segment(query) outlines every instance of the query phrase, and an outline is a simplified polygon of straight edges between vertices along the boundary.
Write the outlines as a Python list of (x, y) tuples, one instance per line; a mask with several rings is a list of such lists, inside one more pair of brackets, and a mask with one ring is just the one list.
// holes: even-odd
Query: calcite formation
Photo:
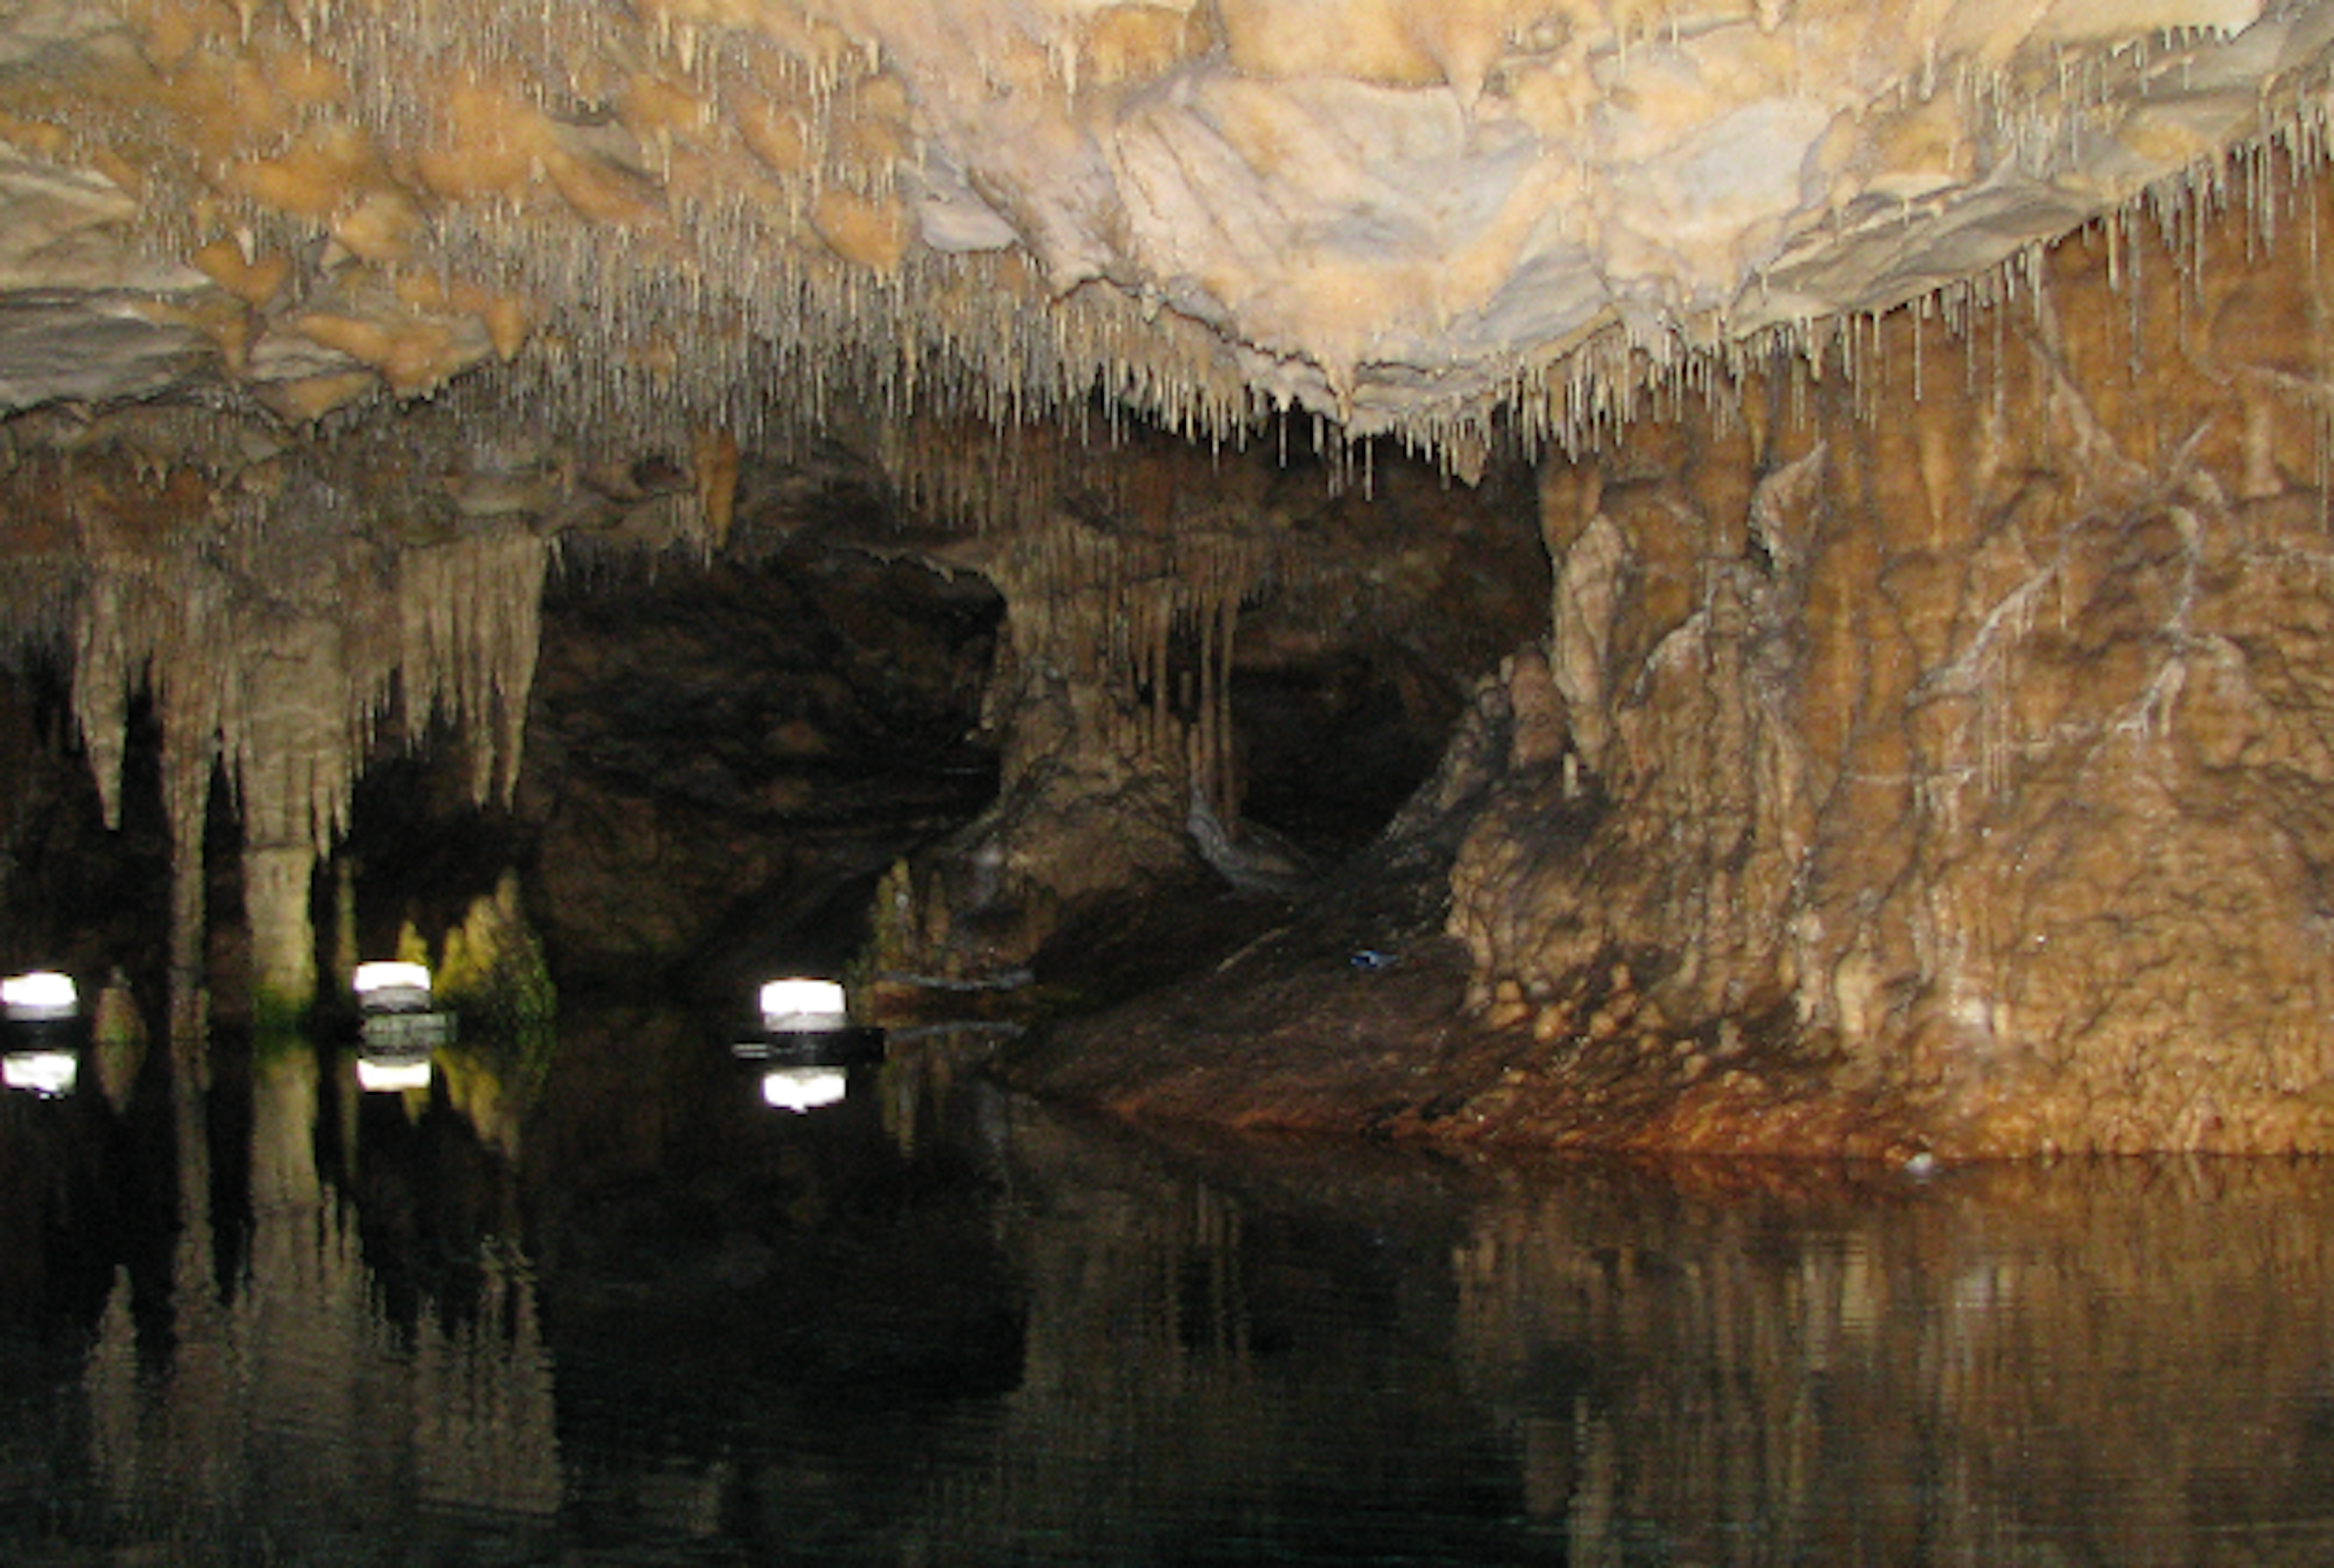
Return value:
[(703, 557), (733, 549), (776, 471), (834, 441), (868, 463), (903, 524), (869, 547), (989, 578), (1006, 605), (989, 701), (1005, 776), (998, 804), (928, 875), (899, 936), (945, 965), (1022, 957), (1076, 900), (1187, 862), (1187, 808), (1236, 823), (1243, 788), (1231, 674), (1257, 600), (1332, 624), (1365, 582), (1414, 608), (1452, 574), (1358, 567), (1256, 475), (1295, 448), (1335, 491), (1369, 497), (1398, 448), (1469, 486), (1536, 464), (1550, 590), (1544, 636), (1507, 660), (1442, 825), (1465, 841), (1434, 883), (1465, 949), (1471, 1026), (1540, 1052), (1471, 1124), (1550, 1130), (1581, 1061), (1635, 1041), (1686, 1111), (1661, 1138), (1779, 1148), (1741, 1042), (1875, 1106), (1939, 1150), (2328, 1147), (2334, 1125), (2324, 1044), (2325, 301), (2317, 275), (2333, 5), (2307, 0), (728, 0), (548, 9), (490, 0), (116, 0), (79, 9), (0, 5), (0, 395), (8, 462), (0, 611), (16, 642), (65, 649), (76, 721), (112, 811), (136, 691), (151, 695), (177, 877), (173, 969), (193, 986), (204, 913), (198, 849), (215, 776), (234, 788), (259, 990), (294, 1010), (315, 987), (312, 881), (382, 739), (464, 746), (478, 799), (511, 789), (530, 695), (544, 573), (567, 544)]
[(2325, 1027), (2334, 962), (2324, 910), (2328, 524), (2323, 172), (2270, 169), (2262, 203), (2200, 207), (2137, 239), (2102, 224), (2072, 236), (1982, 311), (1892, 313), (1825, 362), (1778, 358), (1540, 470), (1539, 521), (1553, 567), (1545, 634), (1489, 678), (1439, 776), (1391, 827), (1380, 854), (1447, 892), (1452, 955), (1395, 899), (1376, 920), (1307, 918), (1180, 998), (1115, 1015), (1028, 1067), (1032, 1082), (1143, 1114), (1499, 1142), (1931, 1159), (2069, 1151), (2322, 1151), (2334, 1142)]
[(1250, 494), (1234, 523), (1210, 524), (1228, 498), (1220, 490), (1180, 493), (1173, 481), (1181, 464), (1090, 465), (1119, 494), (1107, 527), (1076, 516), (1060, 486), (1043, 483), (1034, 464), (1020, 467), (1013, 505), (1028, 509), (1019, 528), (957, 546), (951, 557), (974, 560), (1004, 596), (1004, 630), (984, 700), (1001, 742), (999, 799), (939, 858), (932, 872), (946, 881), (913, 900), (917, 914), (896, 956), (914, 968), (955, 976), (1020, 964), (1050, 935), (1066, 906), (1182, 866), (1189, 858), (1182, 828), (1186, 794), (1196, 789), (1227, 803), (1235, 789), (1229, 679), (1240, 609), (1271, 563), (1276, 533)]
[[(1633, 430), (1588, 465), (1548, 469), (1542, 519), (1557, 566), (1548, 647), (1513, 662), (1506, 683), (1520, 743), (1453, 873), (1452, 927), (1471, 946), (1480, 1005), (1560, 1049), (1587, 1036), (1595, 978), (1624, 964), (1650, 1052), (1775, 1020), (1844, 1087), (1912, 1107), (1939, 1150), (2325, 1149), (2334, 1135), (2325, 1019), (2334, 988), (2325, 909), (2329, 579), (2316, 187), (2279, 206), (2286, 231), (2274, 246), (2241, 211), (2114, 258), (2103, 232), (2059, 246), (2023, 293), (1956, 335), (1887, 322), (1852, 386), (1789, 368), (1746, 382), (1731, 434), (1702, 410)], [(2155, 284), (2117, 293), (2110, 265), (2144, 267)]]
[[(1412, 656), (1442, 669), (1449, 699), (1417, 706), (1454, 710), (1464, 684), (1446, 673), (1529, 633), (1542, 564), (1516, 529), (1486, 538), (1529, 505), (1529, 488), (1438, 485), (1416, 465), (1390, 466), (1373, 496), (1335, 495), (1317, 469), (1297, 476), (1259, 453), (1221, 462), (1184, 443), (1130, 438), (1099, 450), (1049, 437), (1011, 442), (977, 432), (913, 428), (887, 464), (922, 512), (960, 522), (919, 546), (939, 564), (977, 572), (1002, 595), (1004, 623), (981, 706), (1001, 776), (990, 807), (898, 878), (882, 905), (884, 962), (932, 978), (973, 979), (1019, 967), (1058, 931), (1092, 917), (1091, 905), (1137, 892), (1165, 898), (1160, 883), (1215, 882), (1195, 858), (1194, 815), (1230, 842), (1218, 871), (1259, 859), (1267, 831), (1245, 811), (1265, 737), (1241, 714), (1235, 678), (1314, 662), (1331, 646), (1389, 664)], [(1381, 765), (1370, 756), (1311, 757), (1291, 764), (1322, 794)], [(1388, 715), (1387, 729), (1447, 723), (1448, 712)]]
[[(531, 530), (481, 524), (441, 538), (400, 537), (418, 519), (411, 502), (353, 497), (319, 468), (319, 453), (282, 451), (227, 469), (235, 483), (214, 486), (185, 461), (147, 479), (133, 471), (149, 458), (134, 419), (17, 476), (25, 491), (44, 491), (62, 513), (60, 536), (31, 560), (73, 583), (71, 638), (75, 711), (109, 822), (118, 822), (130, 696), (150, 690), (159, 717), (163, 802), (174, 850), (173, 988), (192, 995), (204, 923), (202, 854), (210, 790), (221, 771), (234, 788), (244, 827), (245, 899), (252, 928), (258, 992), (293, 1014), (313, 1000), (316, 981), (311, 877), (346, 827), (351, 795), (381, 720), (395, 715), (411, 743), (442, 721), (468, 736), (474, 799), (508, 792), (516, 775), (548, 544)], [(353, 465), (377, 484), (396, 472), (395, 459), (375, 451)]]
[[(577, 13), (482, 0), (363, 5), (123, 0), (73, 14), (19, 6), (0, 76), (13, 405), (173, 385), (198, 368), (303, 420), (373, 396), (420, 397), (482, 366), (577, 414), (712, 428), (812, 425), (870, 395), (982, 412), (1077, 409), (1094, 390), (1174, 428), (1236, 436), (1260, 412), (1305, 409), (1354, 435), (1393, 430), (1471, 468), (1501, 429), (1571, 438), (1630, 412), (1645, 375), (1693, 378), (1706, 352), (1814, 333), (1997, 270), (2098, 214), (2122, 211), (2250, 138), (2315, 145), (2331, 15), (2300, 0), (1476, 0), (1424, 7), (1387, 0), (652, 1)], [(759, 392), (776, 372), (797, 393), (782, 410)]]

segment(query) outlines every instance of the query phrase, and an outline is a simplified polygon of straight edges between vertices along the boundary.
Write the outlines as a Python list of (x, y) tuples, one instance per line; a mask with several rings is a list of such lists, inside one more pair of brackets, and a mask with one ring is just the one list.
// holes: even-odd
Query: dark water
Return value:
[(942, 1039), (857, 1078), (842, 1104), (798, 1115), (770, 1110), (718, 1043), (676, 1020), (638, 1015), (571, 1024), (540, 1087), (458, 1060), (423, 1094), (362, 1094), (337, 1049), (221, 1050), (207, 1092), (178, 1092), (163, 1062), (116, 1092), (0, 1101), (0, 1562), (326, 1563), (2229, 1563), (2334, 1562), (2334, 1172), (2318, 1164), (2115, 1164), (1952, 1172), (1933, 1178), (1796, 1168), (1492, 1164), (1355, 1148), (1140, 1139), (998, 1093)]

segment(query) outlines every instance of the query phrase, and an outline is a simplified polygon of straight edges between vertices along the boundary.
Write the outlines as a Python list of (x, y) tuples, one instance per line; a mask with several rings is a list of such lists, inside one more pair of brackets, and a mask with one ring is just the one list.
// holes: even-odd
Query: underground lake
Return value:
[(0, 8), (0, 1563), (19, 1564), (2256, 1564), (2334, 1558), (2334, 0), (96, 0)]
[(1007, 1092), (980, 1070), (995, 1031), (936, 1028), (891, 1041), (832, 1103), (776, 1107), (714, 1024), (674, 1009), (612, 1010), (564, 1022), (530, 1114), (516, 1118), (506, 1062), (447, 1048), (426, 1085), (365, 1091), (346, 1039), (217, 1040), (207, 1087), (95, 1050), (70, 1092), (13, 1090), (0, 1102), (0, 1554), (12, 1563), (2303, 1563), (2334, 1544), (2334, 1174), (2313, 1160), (2088, 1159), (1950, 1167), (1461, 1155), (1358, 1140), (1140, 1130)]

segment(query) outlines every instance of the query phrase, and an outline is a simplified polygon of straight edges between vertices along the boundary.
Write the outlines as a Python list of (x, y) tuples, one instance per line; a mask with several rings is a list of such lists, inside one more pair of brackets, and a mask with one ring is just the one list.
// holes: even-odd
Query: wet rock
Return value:
[[(1930, 1130), (1940, 1150), (2334, 1148), (2334, 1064), (2320, 1022), (2334, 1001), (2334, 958), (2317, 889), (2334, 849), (2324, 669), (2331, 658), (2320, 499), (2284, 487), (2298, 453), (2267, 457), (2254, 399), (2295, 352), (2290, 263), (2210, 236), (2208, 264), (2182, 282), (2117, 293), (2100, 255), (2070, 243), (2037, 273), (2034, 300), (1914, 346), (1917, 322), (1892, 323), (1856, 398), (1793, 380), (1805, 416), (1722, 437), (1689, 423), (1625, 431), (1594, 460), (1595, 483), (1551, 473), (1542, 527), (1558, 549), (1549, 666), (1568, 708), (1568, 761), (1604, 803), (1585, 828), (1565, 772), (1510, 758), (1453, 870), (1452, 929), (1469, 944), (1486, 1027), (1519, 1022), (1510, 997), (1541, 984), (1564, 991), (1621, 949), (1651, 955), (1637, 983), (1667, 1019), (1698, 1034), (1780, 1011), (1796, 1021), (1784, 1053), (1849, 1097), (1871, 1092)], [(1696, 1048), (1677, 1076), (1722, 1101), (1748, 1101)], [(1591, 1043), (1625, 1032), (1618, 984), (1582, 1025)], [(2183, 288), (2202, 289), (2211, 335), (2183, 335)], [(1505, 676), (1517, 708), (1539, 687), (1520, 660)]]

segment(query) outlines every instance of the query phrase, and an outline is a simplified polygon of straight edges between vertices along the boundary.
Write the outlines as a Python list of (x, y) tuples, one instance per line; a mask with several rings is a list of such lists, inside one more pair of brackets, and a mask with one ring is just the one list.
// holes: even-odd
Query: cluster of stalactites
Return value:
[[(1728, 20), (1725, 6), (1468, 5), (1421, 20), (1384, 3), (1335, 7), (1351, 47), (1333, 57), (1252, 5), (1210, 13), (1172, 5), (960, 11), (953, 24), (844, 4), (714, 8), (676, 0), (578, 22), (470, 0), (402, 9), (289, 8), (300, 36), (350, 73), (352, 119), (384, 148), (420, 149), (390, 164), (435, 216), (410, 241), (455, 274), (492, 277), (586, 369), (577, 387), (560, 351), (522, 368), (540, 391), (596, 423), (686, 409), (757, 440), (772, 414), (762, 389), (789, 390), (779, 420), (821, 425), (853, 402), (899, 413), (925, 405), (1001, 422), (1075, 411), (1095, 396), (1187, 436), (1235, 440), (1290, 405), (1303, 342), (1245, 339), (1239, 317), (1196, 319), (1162, 302), (1188, 280), (1113, 281), (1124, 267), (1064, 274), (1040, 212), (979, 213), (979, 243), (944, 244), (951, 153), (932, 148), (921, 34), (937, 28), (997, 83), (1066, 98), (1215, 52), (1265, 79), (1319, 70), (1394, 87), (1448, 86), (1471, 100), (1506, 56), (1608, 32), (1617, 56)], [(1509, 430), (1529, 447), (1580, 445), (1640, 398), (1693, 396), (1779, 340), (1817, 361), (1839, 343), (1841, 315), (1800, 320), (1770, 313), (1763, 280), (1756, 297), (1650, 323), (1640, 311), (1540, 343), (1516, 342), (1504, 370), (1457, 376), (1471, 393), (1385, 396), (1395, 382), (1442, 382), (1457, 365), (1327, 364), (1308, 397), (1332, 424), (1361, 434), (1387, 428), (1471, 476)], [(2079, 168), (2085, 139), (2112, 138), (2135, 83), (2222, 38), (2216, 28), (2157, 28), (2112, 46), (2109, 8), (2069, 5), (2041, 24), (1998, 18), (2008, 47), (2030, 25), (2056, 71), (1972, 44), (1972, 17), (1932, 6), (1964, 36), (1917, 97), (1953, 101), (1968, 133), (2040, 179)], [(1860, 283), (1829, 303), (1850, 318), (1891, 310), (1935, 288), (1936, 268), (1916, 251), (1903, 276)], [(2124, 213), (2176, 206), (2219, 178), (2216, 160), (2204, 155), (2168, 182), (2097, 193)], [(2323, 103), (2289, 81), (2260, 111), (2272, 136), (2316, 144)], [(1972, 237), (1957, 253), (1989, 289), (2050, 235), (2032, 232), (2011, 249)], [(1761, 32), (1820, 23), (1850, 6), (1756, 5)], [(1899, 219), (1865, 200), (1851, 221), (1870, 229), (1934, 215), (1908, 200)], [(454, 82), (438, 110), (408, 85), (420, 64)], [(263, 164), (295, 183), (306, 169), (289, 155)], [(1072, 136), (1075, 113), (1043, 130)], [(1356, 377), (1378, 390), (1354, 405)]]
[(119, 822), (130, 696), (148, 690), (160, 727), (166, 807), (180, 850), (198, 846), (209, 780), (220, 764), (236, 790), (248, 842), (323, 855), (346, 830), (355, 784), (371, 751), (381, 714), (400, 702), (409, 745), (442, 720), (466, 747), (477, 801), (514, 787), (534, 667), (547, 543), (522, 527), (383, 552), (352, 538), (333, 542), (296, 592), (285, 594), (284, 580), (239, 570), (233, 555), (188, 547), (140, 562), (99, 557), (91, 563), (72, 632), (75, 711), (109, 823)]
[(402, 635), (398, 667), (408, 745), (420, 745), (433, 716), (446, 719), (467, 739), (473, 803), (508, 799), (516, 787), (539, 640), (541, 599), (549, 553), (545, 541), (523, 527), (428, 549), (407, 548), (399, 554), (398, 604)]
[(1254, 526), (1270, 526), (1256, 499), (1245, 493), (1254, 471), (1244, 464), (1220, 462), (1218, 451), (1161, 437), (1157, 430), (1128, 422), (1103, 428), (1106, 414), (1085, 415), (1053, 421), (902, 418), (885, 421), (871, 433), (874, 458), (908, 513), (945, 528), (985, 534), (1007, 532), (1057, 507), (1111, 520), (1113, 529), (1164, 533), (1192, 520), (1220, 524), (1229, 512), (1244, 511)]
[[(1689, 397), (1786, 342), (1820, 369), (1863, 317), (1926, 295), (1941, 274), (2015, 277), (2020, 250), (2103, 207), (2138, 211), (2219, 175), (2203, 132), (2176, 114), (2119, 130), (2119, 116), (2254, 20), (2254, 7), (2172, 5), (2127, 20), (2107, 3), (2021, 8), (1929, 4), (1899, 26), (1861, 5), (1483, 0), (1432, 8), (1363, 0), (1332, 5), (983, 4), (880, 6), (852, 0), (652, 0), (630, 7), (525, 7), (501, 0), (294, 0), (223, 6), (186, 0), (121, 0), (58, 43), (38, 82), (0, 81), (0, 139), (97, 171), (137, 196), (151, 247), (211, 279), (219, 298), (162, 313), (216, 340), (223, 362), (304, 420), (387, 391), (412, 399), (478, 373), (560, 420), (658, 447), (719, 428), (751, 447), (860, 415), (934, 409), (1004, 423), (1114, 407), (1185, 436), (1238, 441), (1300, 406), (1337, 431), (1393, 434), (1471, 477), (1502, 440), (1576, 450), (1660, 400)], [(1260, 92), (1313, 80), (1455, 96), (1470, 113), (1561, 59), (1641, 100), (1629, 61), (1732, 28), (1754, 77), (1827, 30), (1872, 42), (1874, 80), (1833, 84), (1855, 112), (1895, 129), (1840, 175), (1828, 231), (1795, 207), (1768, 274), (1720, 304), (1633, 298), (1566, 325), (1493, 277), (1450, 306), (1464, 351), (1379, 342), (1363, 308), (1293, 274), (1268, 292), (1351, 348), (1345, 356), (1251, 319), (1250, 286), (1213, 251), (1178, 260), (1126, 238), (1139, 197), (1046, 183), (1142, 184), (1081, 162), (1117, 131), (1101, 105), (1114, 94), (1167, 93), (1181, 72), (1229, 70)], [(2266, 62), (2280, 76), (2227, 131), (2317, 146), (2324, 110), (2305, 38)], [(1945, 204), (1980, 194), (1966, 160), (1982, 145), (2037, 188), (2034, 213), (1953, 229)], [(1827, 239), (1886, 238), (1890, 226), (1951, 231), (1943, 245), (1832, 277)], [(1025, 107), (1026, 181), (965, 166), (994, 150), (970, 140), (999, 102)], [(1540, 119), (1516, 109), (1545, 162), (1566, 156), (1564, 94)], [(2094, 181), (2083, 149), (2122, 135), (2130, 156)], [(2136, 194), (2136, 173), (2170, 167), (2164, 147), (2192, 151), (2186, 172)], [(1924, 71), (1893, 66), (1924, 19), (1936, 24)], [(1555, 186), (1524, 209), (1562, 227), (1572, 193)], [(1226, 178), (1296, 178), (1257, 149)]]
[[(1998, 388), (1979, 379), (2004, 361), (2000, 342), (2014, 321), (2030, 328), (2047, 310), (2046, 277), (2054, 244), (2096, 246), (2106, 255), (2110, 280), (2136, 315), (2148, 255), (2172, 256), (2175, 307), (2188, 310), (2207, 293), (2208, 236), (2222, 225), (2242, 225), (2249, 252), (2265, 253), (2288, 228), (2305, 232), (2312, 268), (2328, 168), (2329, 122), (2323, 104), (2177, 179), (2158, 182), (2069, 236), (2021, 246), (1994, 265), (1922, 289), (1884, 306), (1779, 324), (1699, 349), (1673, 338), (1644, 342), (1620, 332), (1604, 333), (1517, 382), (1507, 429), (1575, 459), (1625, 443), (1633, 426), (1706, 419), (1722, 430), (1777, 419), (1804, 425), (1817, 389), (1830, 380), (1847, 388), (1861, 417), (1881, 418), (1891, 396), (1999, 399)], [(2133, 330), (2132, 375), (2146, 373), (2143, 335)], [(1924, 362), (1932, 344), (1953, 371), (1942, 380)]]
[(1241, 605), (1256, 592), (1274, 556), (1269, 539), (1228, 527), (1188, 527), (1166, 533), (1113, 533), (1059, 514), (1015, 532), (988, 569), (1004, 595), (1016, 656), (1048, 660), (1102, 695), (1087, 717), (1101, 732), (1085, 738), (1152, 771), (1181, 776), (1223, 816), (1238, 811), (1230, 687)]
[(475, 374), (571, 427), (656, 447), (717, 427), (757, 447), (873, 410), (941, 406), (998, 421), (1074, 407), (1099, 392), (1194, 434), (1242, 428), (1256, 409), (1230, 347), (1199, 324), (1143, 310), (1109, 288), (1060, 296), (1010, 245), (936, 248), (921, 242), (917, 204), (935, 173), (915, 144), (904, 86), (873, 45), (782, 6), (719, 20), (678, 6), (556, 11), (477, 0), (427, 5), (205, 6), (178, 0), (124, 0), (119, 47), (92, 44), (37, 89), (0, 82), (0, 139), (101, 172), (140, 193), (141, 236), (160, 259), (191, 264), (224, 297), (159, 313), (213, 339), (229, 372), (250, 379), (280, 414), (308, 422), (387, 392), (418, 399)]

